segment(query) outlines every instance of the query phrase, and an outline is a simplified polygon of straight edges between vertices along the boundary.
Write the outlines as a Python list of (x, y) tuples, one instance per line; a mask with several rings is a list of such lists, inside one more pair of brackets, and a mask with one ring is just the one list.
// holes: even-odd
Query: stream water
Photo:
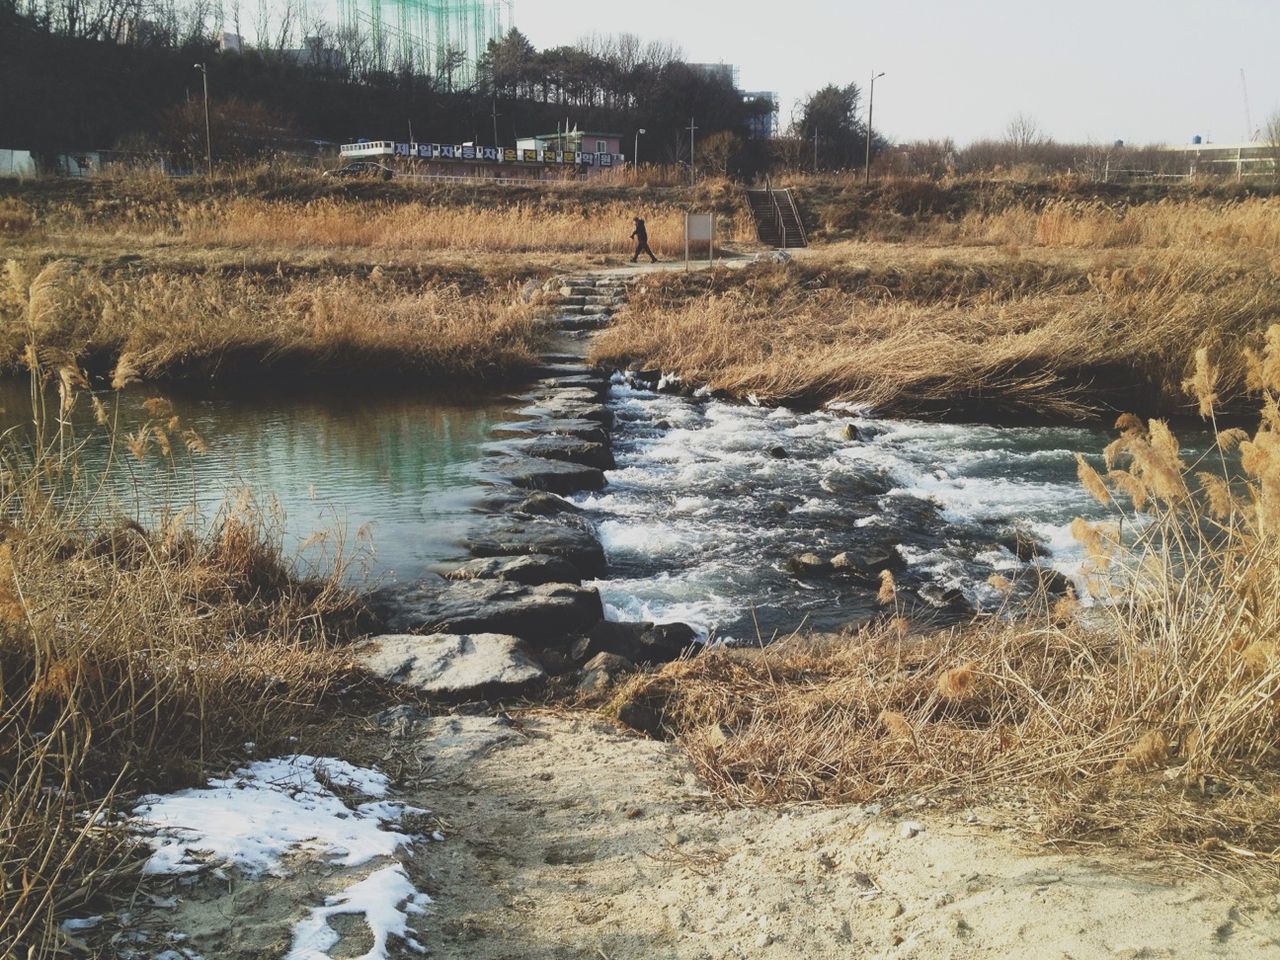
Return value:
[[(957, 590), (968, 606), (994, 610), (1007, 598), (987, 582), (992, 573), (1011, 577), (1032, 562), (1073, 577), (1084, 555), (1068, 529), (1075, 516), (1102, 517), (1105, 511), (1078, 484), (1074, 453), (1098, 454), (1113, 437), (1101, 429), (1054, 426), (996, 426), (871, 419), (834, 411), (805, 413), (654, 392), (615, 378), (611, 402), (616, 418), (614, 450), (618, 465), (604, 491), (576, 498), (598, 524), (612, 576), (598, 584), (612, 618), (686, 622), (704, 632), (739, 640), (768, 639), (802, 625), (831, 629), (877, 612), (876, 589), (838, 576), (797, 577), (786, 568), (788, 559), (808, 551), (826, 560), (844, 551), (870, 569), (893, 568), (899, 584), (938, 601)], [(1037, 578), (1024, 576), (1024, 597)], [(1204, 447), (1203, 435), (1182, 439)], [(861, 439), (845, 438), (850, 423)]]
[[(310, 393), (185, 392), (143, 388), (122, 393), (118, 411), (119, 433), (133, 432), (151, 418), (142, 403), (158, 395), (169, 401), (185, 427), (194, 428), (209, 447), (206, 455), (191, 457), (181, 447), (168, 459), (153, 447), (140, 463), (119, 441), (112, 450), (83, 397), (72, 418), (76, 433), (86, 438), (80, 458), (87, 475), (99, 475), (110, 454), (116, 461), (109, 474), (111, 498), (121, 512), (151, 520), (163, 513), (193, 506), (208, 520), (227, 502), (247, 493), (281, 525), (286, 550), (305, 564), (325, 564), (341, 538), (347, 554), (357, 556), (351, 579), (417, 580), (434, 564), (463, 556), (462, 542), (483, 492), (484, 464), (482, 445), (491, 440), (490, 426), (508, 417), (509, 404), (492, 397), (470, 401), (442, 401), (440, 397), (355, 389)], [(30, 422), (31, 401), (25, 381), (0, 381), (0, 424), (10, 429)], [(331, 533), (327, 541), (315, 542), (316, 531)]]
[[(596, 523), (610, 563), (610, 577), (598, 583), (611, 618), (686, 622), (704, 633), (742, 640), (771, 637), (803, 625), (830, 629), (876, 612), (875, 587), (836, 576), (800, 577), (787, 570), (788, 558), (811, 552), (826, 560), (843, 551), (868, 569), (894, 568), (900, 586), (929, 598), (958, 590), (968, 605), (991, 608), (1004, 599), (986, 580), (1036, 563), (1072, 575), (1083, 557), (1067, 528), (1074, 517), (1102, 515), (1076, 481), (1074, 452), (1098, 453), (1111, 437), (1098, 428), (993, 426), (871, 419), (840, 412), (800, 412), (655, 392), (615, 378), (609, 401), (616, 415), (614, 450), (618, 465), (603, 491), (574, 498)], [(479, 521), (474, 510), (483, 495), (490, 427), (511, 417), (511, 402), (495, 398), (453, 403), (429, 396), (353, 391), (307, 395), (165, 392), (177, 415), (209, 444), (206, 456), (163, 458), (153, 449), (141, 463), (117, 443), (110, 490), (120, 510), (148, 519), (192, 505), (207, 519), (244, 490), (281, 523), (286, 546), (304, 562), (324, 563), (335, 542), (312, 542), (312, 533), (340, 529), (362, 559), (351, 576), (379, 582), (415, 580), (443, 562), (465, 558), (465, 535)], [(0, 382), (4, 427), (19, 427), (30, 405), (25, 383)], [(125, 432), (148, 420), (143, 401), (161, 392), (148, 389), (123, 394), (118, 417)], [(98, 433), (79, 454), (90, 476), (104, 465), (110, 448)], [(74, 417), (78, 433), (89, 437), (92, 417), (83, 402)], [(1036, 558), (1017, 551), (1018, 538), (1038, 544)], [(854, 424), (861, 439), (847, 439), (845, 425)]]

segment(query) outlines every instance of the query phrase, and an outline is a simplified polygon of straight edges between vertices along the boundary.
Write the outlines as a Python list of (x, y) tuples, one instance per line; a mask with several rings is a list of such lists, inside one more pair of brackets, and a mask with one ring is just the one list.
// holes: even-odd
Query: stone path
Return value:
[[(430, 696), (452, 701), (498, 694), (536, 692), (539, 680), (560, 677), (560, 684), (597, 684), (624, 674), (634, 664), (670, 660), (684, 651), (693, 632), (674, 624), (662, 636), (684, 638), (684, 642), (653, 642), (654, 624), (605, 624), (599, 592), (581, 582), (605, 576), (608, 564), (594, 528), (565, 497), (583, 491), (601, 490), (614, 463), (610, 440), (613, 418), (607, 403), (610, 375), (587, 361), (591, 336), (605, 326), (627, 295), (624, 280), (613, 276), (573, 276), (550, 281), (546, 290), (558, 299), (545, 322), (552, 330), (533, 382), (514, 397), (513, 419), (498, 426), (487, 472), (497, 479), (467, 546), (475, 561), (414, 584), (396, 586), (375, 598), (375, 607), (390, 635), (375, 638), (362, 650), (362, 665), (384, 678), (411, 685)], [(421, 644), (420, 656), (408, 656), (415, 635), (433, 638)], [(613, 658), (607, 671), (590, 662), (603, 651)], [(474, 679), (470, 690), (457, 683), (460, 676)], [(598, 635), (607, 625), (610, 641), (603, 646)], [(539, 676), (529, 676), (529, 662), (539, 664)]]

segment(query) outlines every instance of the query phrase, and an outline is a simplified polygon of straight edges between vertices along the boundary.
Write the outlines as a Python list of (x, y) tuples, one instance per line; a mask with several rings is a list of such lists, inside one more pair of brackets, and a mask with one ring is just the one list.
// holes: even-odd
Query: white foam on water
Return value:
[[(799, 581), (782, 572), (786, 559), (798, 552), (825, 552), (884, 542), (887, 533), (902, 523), (924, 524), (924, 529), (903, 529), (903, 538), (919, 543), (904, 551), (910, 573), (991, 605), (997, 593), (984, 582), (992, 572), (1012, 573), (1026, 564), (998, 544), (1020, 530), (1039, 538), (1051, 556), (1040, 562), (1073, 576), (1085, 554), (1068, 532), (1074, 516), (1099, 517), (1105, 513), (1078, 485), (1073, 452), (1098, 453), (1109, 438), (1099, 430), (1054, 427), (1008, 427), (871, 419), (856, 405), (833, 405), (816, 413), (682, 397), (615, 385), (610, 401), (618, 417), (614, 440), (618, 469), (609, 472), (606, 491), (576, 498), (598, 525), (609, 561), (623, 566), (622, 578), (599, 584), (614, 617), (632, 619), (680, 619), (712, 633), (725, 621), (741, 632), (753, 603), (768, 604), (781, 617), (788, 609), (841, 610), (848, 582)], [(854, 424), (863, 440), (845, 439), (847, 424)]]

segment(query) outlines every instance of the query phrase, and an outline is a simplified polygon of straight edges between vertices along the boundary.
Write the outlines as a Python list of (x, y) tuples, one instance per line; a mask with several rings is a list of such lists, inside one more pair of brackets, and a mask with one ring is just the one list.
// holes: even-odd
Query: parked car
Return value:
[(372, 161), (353, 161), (341, 167), (326, 171), (324, 175), (328, 177), (350, 178), (354, 177), (373, 178), (384, 180), (391, 180), (394, 176), (394, 171), (382, 164)]

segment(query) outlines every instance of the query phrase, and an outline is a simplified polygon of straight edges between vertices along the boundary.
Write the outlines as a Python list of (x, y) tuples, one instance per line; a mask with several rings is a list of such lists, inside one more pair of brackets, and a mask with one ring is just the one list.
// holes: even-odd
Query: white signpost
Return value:
[(705, 242), (708, 246), (708, 258), (709, 264), (714, 265), (714, 256), (715, 218), (714, 213), (687, 213), (685, 219), (686, 270), (690, 270), (690, 252), (691, 244)]

